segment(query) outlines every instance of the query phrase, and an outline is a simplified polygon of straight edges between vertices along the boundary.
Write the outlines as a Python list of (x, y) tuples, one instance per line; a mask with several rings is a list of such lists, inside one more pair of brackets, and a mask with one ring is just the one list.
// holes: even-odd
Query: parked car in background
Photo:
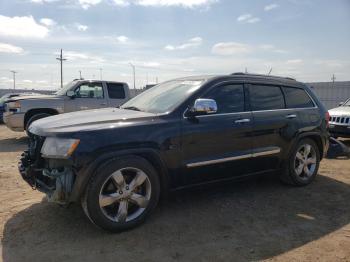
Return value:
[(350, 137), (350, 98), (344, 103), (340, 103), (339, 107), (329, 110), (330, 116), (330, 132), (333, 137)]
[(130, 99), (129, 87), (126, 83), (110, 81), (86, 80), (74, 80), (56, 93), (55, 95), (37, 96), (32, 96), (16, 97), (6, 102), (4, 117), (4, 121), (8, 128), (14, 131), (22, 131), (27, 130), (31, 123), (39, 119), (58, 114), (76, 111), (112, 107), (116, 107), (124, 103)]
[(12, 98), (21, 96), (30, 95), (41, 95), (37, 93), (9, 93), (4, 95), (0, 98), (0, 123), (3, 123), (3, 114), (5, 110), (4, 106), (7, 101)]
[(28, 149), (22, 156), (19, 167), (22, 178), (33, 187), (47, 194), (50, 201), (66, 204), (73, 202), (81, 203), (86, 214), (94, 224), (102, 228), (115, 232), (132, 228), (142, 223), (156, 206), (160, 197), (169, 191), (200, 184), (231, 180), (252, 175), (261, 175), (276, 171), (284, 182), (297, 186), (305, 186), (312, 182), (317, 174), (320, 162), (327, 150), (329, 138), (328, 127), (328, 112), (307, 86), (292, 79), (277, 77), (237, 73), (232, 75), (191, 77), (173, 80), (157, 85), (135, 97), (120, 107), (59, 115), (36, 121), (30, 127), (30, 144)]

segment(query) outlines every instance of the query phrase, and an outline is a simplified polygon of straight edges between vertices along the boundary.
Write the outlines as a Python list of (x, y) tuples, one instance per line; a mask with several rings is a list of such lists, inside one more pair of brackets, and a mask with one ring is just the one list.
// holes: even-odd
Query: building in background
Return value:
[(337, 82), (315, 82), (307, 83), (312, 89), (327, 109), (338, 107), (340, 102), (345, 102), (349, 97), (350, 99), (350, 81), (339, 81)]

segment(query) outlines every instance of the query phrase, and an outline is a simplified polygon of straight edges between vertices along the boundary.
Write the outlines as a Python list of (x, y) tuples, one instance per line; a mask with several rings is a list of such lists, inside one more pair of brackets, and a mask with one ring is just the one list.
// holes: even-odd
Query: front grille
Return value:
[(350, 125), (350, 117), (348, 116), (331, 116), (330, 118), (330, 122), (336, 124)]

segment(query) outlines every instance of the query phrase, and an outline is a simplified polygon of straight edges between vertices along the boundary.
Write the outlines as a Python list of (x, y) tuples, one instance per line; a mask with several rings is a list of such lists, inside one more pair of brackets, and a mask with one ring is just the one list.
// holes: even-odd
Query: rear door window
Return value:
[(113, 83), (107, 83), (107, 87), (109, 98), (114, 99), (124, 99), (126, 98), (124, 86), (123, 84)]
[(313, 102), (305, 90), (299, 88), (289, 87), (283, 87), (283, 91), (285, 95), (286, 107), (289, 108), (310, 108), (315, 106)]
[(253, 84), (249, 86), (250, 102), (252, 111), (270, 110), (283, 109), (285, 108), (285, 104), (283, 94), (280, 87), (279, 86), (265, 85), (259, 85)]

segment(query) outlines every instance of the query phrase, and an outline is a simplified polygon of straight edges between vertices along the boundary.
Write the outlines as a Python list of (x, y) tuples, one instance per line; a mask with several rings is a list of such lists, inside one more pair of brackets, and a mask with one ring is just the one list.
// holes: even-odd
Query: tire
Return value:
[[(291, 152), (288, 159), (280, 178), (283, 182), (291, 185), (298, 186), (305, 186), (311, 183), (315, 178), (317, 174), (319, 168), (320, 160), (320, 154), (319, 149), (315, 142), (311, 139), (306, 138), (299, 141), (298, 143)], [(309, 154), (305, 155), (308, 151), (309, 147)]]
[(29, 136), (30, 136), (29, 130), (28, 132), (30, 126), (34, 121), (44, 118), (51, 116), (53, 115), (46, 113), (39, 113), (37, 114), (36, 114), (30, 117), (26, 124), (25, 129), (28, 137)]
[(123, 158), (113, 159), (99, 167), (91, 179), (82, 198), (82, 206), (85, 213), (90, 220), (97, 226), (105, 230), (115, 233), (131, 229), (143, 223), (155, 208), (158, 204), (160, 193), (160, 184), (157, 172), (151, 164), (143, 158), (136, 156), (121, 157)]

